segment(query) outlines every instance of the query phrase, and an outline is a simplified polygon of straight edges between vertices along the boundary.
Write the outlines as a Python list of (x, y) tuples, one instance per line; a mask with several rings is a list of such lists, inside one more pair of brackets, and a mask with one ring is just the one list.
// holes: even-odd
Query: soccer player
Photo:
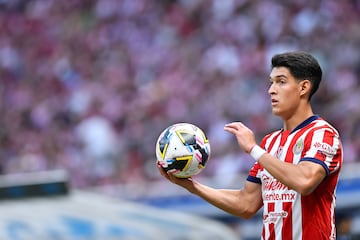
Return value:
[(312, 108), (310, 100), (318, 88), (322, 77), (322, 70), (316, 59), (309, 53), (297, 51), (274, 55), (271, 61), (270, 84), (268, 91), (270, 96), (272, 112), (283, 120), (283, 127), (265, 136), (259, 145), (256, 142), (253, 132), (241, 122), (233, 122), (225, 125), (224, 130), (235, 135), (240, 148), (253, 157), (254, 163), (242, 189), (216, 189), (205, 185), (191, 178), (181, 179), (174, 177), (171, 173), (167, 173), (158, 165), (160, 173), (172, 182), (199, 196), (211, 204), (231, 214), (248, 219), (255, 215), (262, 206), (263, 208), (263, 222), (262, 239), (292, 240), (325, 239), (336, 239), (335, 220), (335, 206), (336, 190), (343, 157), (342, 147), (338, 131), (320, 116), (314, 114)]

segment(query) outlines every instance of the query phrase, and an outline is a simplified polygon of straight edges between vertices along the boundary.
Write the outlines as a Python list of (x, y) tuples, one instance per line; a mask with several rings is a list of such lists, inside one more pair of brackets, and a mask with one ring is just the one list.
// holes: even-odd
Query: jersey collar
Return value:
[(314, 115), (310, 117), (305, 120), (294, 129), (293, 130), (291, 133), (292, 133), (306, 126), (312, 122), (320, 118), (320, 116), (316, 115)]

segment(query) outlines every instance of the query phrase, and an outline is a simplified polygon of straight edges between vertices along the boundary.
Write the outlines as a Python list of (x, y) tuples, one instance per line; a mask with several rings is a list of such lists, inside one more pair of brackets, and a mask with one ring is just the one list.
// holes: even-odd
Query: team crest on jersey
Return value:
[(297, 155), (301, 153), (304, 147), (304, 143), (303, 139), (299, 139), (294, 146), (293, 151), (294, 155)]

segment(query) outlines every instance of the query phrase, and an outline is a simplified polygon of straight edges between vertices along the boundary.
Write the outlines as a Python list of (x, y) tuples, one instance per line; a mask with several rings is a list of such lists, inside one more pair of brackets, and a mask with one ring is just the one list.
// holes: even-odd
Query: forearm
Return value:
[(304, 164), (294, 164), (281, 161), (270, 154), (266, 153), (261, 156), (258, 161), (269, 173), (279, 181), (288, 187), (302, 194), (307, 194), (313, 191), (323, 178), (324, 174), (320, 166), (316, 167), (316, 168), (308, 166), (315, 163), (308, 162)]
[(250, 195), (245, 194), (243, 189), (239, 190), (215, 189), (194, 181), (193, 188), (188, 190), (192, 193), (200, 197), (209, 203), (218, 208), (228, 213), (239, 217), (248, 219), (254, 215), (261, 206), (261, 204), (256, 201), (252, 200)]
[(302, 177), (298, 176), (295, 165), (281, 161), (269, 154), (263, 154), (258, 160), (259, 163), (274, 177), (279, 181), (287, 186), (292, 189), (296, 190), (297, 188), (298, 183), (302, 181)]

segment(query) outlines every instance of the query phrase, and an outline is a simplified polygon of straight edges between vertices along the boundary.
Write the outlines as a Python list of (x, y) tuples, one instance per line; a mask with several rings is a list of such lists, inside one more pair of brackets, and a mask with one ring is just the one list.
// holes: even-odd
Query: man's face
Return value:
[(301, 95), (301, 85), (300, 87), (301, 82), (298, 82), (291, 74), (289, 70), (285, 67), (276, 67), (271, 70), (270, 76), (270, 86), (268, 92), (270, 94), (271, 100), (272, 111), (275, 115), (280, 117), (284, 120), (289, 119), (297, 110), (299, 106)]

